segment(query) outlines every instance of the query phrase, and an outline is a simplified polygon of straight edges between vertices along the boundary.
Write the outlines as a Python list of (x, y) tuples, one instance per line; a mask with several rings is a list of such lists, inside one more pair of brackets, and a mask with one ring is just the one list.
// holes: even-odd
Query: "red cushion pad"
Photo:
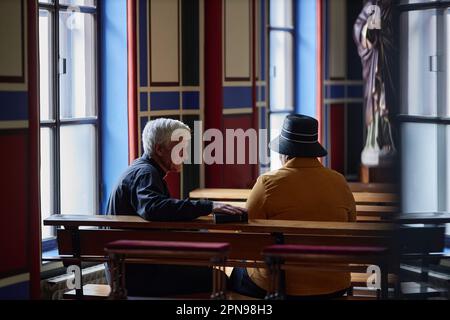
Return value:
[(287, 244), (285, 245), (274, 245), (266, 247), (263, 251), (264, 254), (322, 254), (345, 255), (368, 255), (381, 254), (386, 252), (388, 248), (380, 247), (374, 247), (352, 246), (325, 246), (303, 245), (293, 245)]
[(215, 243), (193, 242), (186, 242), (164, 241), (148, 241), (126, 240), (119, 240), (110, 243), (106, 245), (106, 249), (133, 250), (162, 250), (191, 251), (195, 251), (208, 252), (212, 251), (217, 252), (221, 252), (229, 250), (231, 244), (227, 243)]

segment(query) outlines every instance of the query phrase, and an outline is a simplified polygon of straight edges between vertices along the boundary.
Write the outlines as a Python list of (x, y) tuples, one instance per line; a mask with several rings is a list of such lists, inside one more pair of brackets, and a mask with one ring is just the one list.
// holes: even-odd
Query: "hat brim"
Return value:
[(313, 143), (305, 143), (293, 142), (282, 138), (279, 136), (272, 140), (269, 144), (269, 148), (274, 151), (281, 154), (290, 156), (295, 157), (325, 157), (328, 153), (319, 142)]

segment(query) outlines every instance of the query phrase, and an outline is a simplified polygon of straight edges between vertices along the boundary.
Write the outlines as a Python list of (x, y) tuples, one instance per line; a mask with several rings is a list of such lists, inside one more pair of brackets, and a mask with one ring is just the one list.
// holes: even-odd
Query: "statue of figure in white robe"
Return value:
[(387, 166), (391, 164), (396, 153), (396, 149), (393, 141), (391, 124), (389, 118), (389, 110), (391, 106), (387, 105), (386, 92), (389, 87), (391, 93), (395, 92), (393, 82), (392, 71), (393, 65), (392, 60), (393, 50), (392, 7), (391, 0), (368, 0), (354, 25), (354, 38), (362, 62), (364, 86), (364, 102), (365, 122), (367, 130), (366, 142), (361, 156), (362, 164), (369, 167)]

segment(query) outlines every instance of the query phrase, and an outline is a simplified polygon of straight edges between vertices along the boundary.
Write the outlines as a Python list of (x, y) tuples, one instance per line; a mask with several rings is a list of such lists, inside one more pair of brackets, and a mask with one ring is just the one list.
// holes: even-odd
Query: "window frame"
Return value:
[[(53, 166), (51, 170), (53, 174), (52, 179), (53, 186), (51, 191), (53, 208), (51, 214), (61, 214), (61, 191), (60, 138), (60, 127), (67, 126), (92, 125), (95, 130), (95, 168), (96, 172), (95, 177), (95, 194), (96, 192), (95, 204), (96, 212), (99, 212), (101, 197), (101, 158), (100, 145), (101, 137), (100, 133), (101, 125), (101, 117), (99, 93), (100, 83), (99, 79), (100, 75), (100, 58), (99, 15), (100, 11), (98, 1), (94, 0), (93, 6), (81, 6), (61, 4), (62, 0), (51, 0), (47, 2), (42, 2), (38, 0), (38, 10), (47, 10), (51, 15), (51, 37), (49, 40), (51, 44), (51, 69), (49, 84), (51, 88), (51, 110), (50, 117), (54, 120), (40, 120), (39, 131), (43, 128), (47, 128), (51, 130), (51, 136), (53, 140), (51, 145), (52, 153), (51, 157)], [(94, 41), (95, 88), (94, 90), (95, 116), (81, 118), (67, 119), (60, 119), (60, 61), (59, 56), (60, 48), (59, 39), (60, 35), (59, 20), (59, 14), (62, 12), (69, 12), (75, 8), (79, 9), (80, 13), (91, 14), (94, 20), (94, 29), (93, 33)], [(52, 236), (45, 238), (41, 236), (42, 248), (42, 254), (57, 249), (56, 236), (56, 226), (52, 231)]]
[[(273, 26), (271, 19), (271, 11), (272, 9), (270, 0), (268, 0), (268, 21), (267, 30), (268, 52), (268, 67), (269, 71), (267, 77), (268, 84), (267, 103), (268, 106), (267, 111), (268, 123), (267, 121), (268, 129), (268, 141), (271, 141), (273, 137), (271, 135), (272, 128), (271, 125), (272, 121), (271, 120), (272, 115), (287, 114), (285, 115), (295, 114), (296, 105), (295, 93), (297, 81), (295, 74), (297, 64), (296, 53), (297, 52), (295, 44), (296, 34), (296, 12), (297, 4), (295, 0), (290, 0), (292, 4), (292, 27), (287, 27)], [(289, 33), (293, 38), (292, 58), (293, 74), (293, 91), (292, 93), (293, 109), (287, 109), (283, 110), (279, 109), (273, 110), (272, 111), (270, 90), (271, 86), (271, 75), (272, 71), (270, 67), (271, 67), (271, 45), (272, 47), (271, 38), (271, 33), (275, 31), (278, 32), (282, 32)], [(273, 151), (269, 149), (269, 157), (271, 159)], [(271, 160), (270, 169), (271, 170), (275, 169), (274, 168)]]

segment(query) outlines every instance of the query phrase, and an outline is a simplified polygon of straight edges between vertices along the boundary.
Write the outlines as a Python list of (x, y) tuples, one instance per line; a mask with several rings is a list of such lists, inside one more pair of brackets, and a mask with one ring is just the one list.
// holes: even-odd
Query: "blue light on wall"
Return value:
[(296, 73), (295, 108), (295, 112), (314, 117), (316, 116), (316, 89), (317, 69), (316, 52), (317, 44), (316, 21), (317, 13), (316, 0), (298, 0), (295, 2), (296, 8), (296, 26), (295, 30), (296, 36), (295, 48), (296, 60)]
[(113, 1), (103, 1), (100, 11), (101, 17), (101, 23), (100, 27), (101, 41), (100, 59), (101, 67), (101, 135), (102, 164), (101, 168), (102, 184), (101, 213), (105, 213), (108, 197), (120, 175), (128, 165), (128, 134), (127, 95), (127, 0), (115, 0)]

